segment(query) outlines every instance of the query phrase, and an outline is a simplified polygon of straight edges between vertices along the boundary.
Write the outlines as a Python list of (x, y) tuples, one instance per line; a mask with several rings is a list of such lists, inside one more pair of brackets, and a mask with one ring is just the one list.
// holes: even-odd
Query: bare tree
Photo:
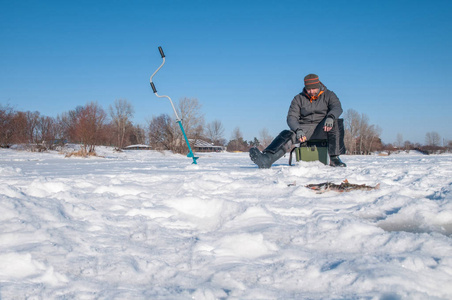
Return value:
[[(173, 118), (166, 114), (163, 114), (157, 117), (153, 117), (148, 126), (149, 132), (149, 142), (152, 147), (157, 150), (170, 150), (176, 153), (184, 153), (188, 152), (188, 148), (183, 137), (183, 135), (179, 126)], [(179, 117), (182, 119), (183, 127), (188, 139), (198, 139), (202, 137), (204, 124), (204, 117), (201, 111), (201, 106), (197, 99), (184, 98), (180, 100), (177, 108)]]
[(267, 129), (268, 128), (265, 128), (261, 130), (259, 134), (260, 134), (259, 139), (260, 137), (260, 145), (259, 149), (262, 151), (263, 150), (272, 142), (273, 138), (269, 133)]
[(69, 112), (65, 112), (58, 115), (57, 115), (55, 127), (56, 133), (56, 137), (61, 140), (74, 141), (75, 143), (75, 136), (71, 133), (73, 133), (73, 129), (75, 126), (75, 122), (76, 120), (71, 119), (71, 113)]
[(45, 144), (47, 148), (51, 149), (55, 142), (56, 137), (58, 133), (58, 132), (55, 119), (51, 117), (45, 116), (41, 116), (39, 119), (37, 128), (38, 132), (39, 140), (40, 142)]
[(368, 122), (368, 118), (367, 115), (363, 114), (361, 114), (360, 122), (359, 124), (359, 128), (358, 132), (359, 136), (358, 150), (360, 154), (365, 154), (365, 143), (366, 139), (369, 134), (370, 130)]
[(86, 153), (93, 153), (95, 149), (96, 144), (101, 144), (103, 137), (103, 128), (105, 124), (106, 116), (105, 111), (96, 103), (92, 102), (83, 107), (77, 116), (77, 121), (75, 127), (75, 134), (79, 141), (83, 144), (83, 148)]
[(54, 118), (40, 115), (39, 111), (31, 112), (14, 111), (10, 106), (4, 107), (0, 106), (0, 146), (8, 146), (12, 143), (23, 143), (32, 144), (32, 149), (37, 149), (35, 144), (40, 144), (38, 148), (40, 150), (44, 150), (49, 148), (49, 143), (43, 144), (44, 141), (48, 141), (52, 142), (56, 137), (62, 135), (60, 128), (59, 119), (55, 120)]
[(38, 141), (38, 126), (40, 115), (41, 114), (37, 111), (33, 112), (29, 111), (26, 112), (27, 126), (28, 142), (31, 143), (37, 143)]
[(441, 140), (441, 139), (440, 135), (436, 132), (428, 132), (427, 134), (426, 132), (426, 137), (425, 139), (426, 145), (431, 146), (440, 146)]
[(28, 141), (27, 128), (28, 123), (27, 121), (27, 117), (25, 112), (17, 111), (14, 115), (12, 120), (13, 130), (14, 135), (13, 140), (14, 143), (27, 143)]
[(415, 149), (414, 148), (414, 146), (410, 141), (406, 140), (408, 141), (404, 141), (404, 146), (403, 146), (405, 150)]
[(62, 115), (57, 115), (56, 119), (55, 117), (54, 128), (55, 134), (55, 138), (62, 141), (63, 142), (67, 142), (69, 138), (67, 134), (66, 136), (64, 123), (62, 120)]
[(209, 140), (216, 145), (224, 145), (224, 132), (225, 130), (220, 120), (215, 120), (208, 124), (207, 123), (206, 131), (206, 135)]
[[(189, 139), (198, 139), (202, 138), (203, 134), (204, 122), (204, 116), (201, 111), (202, 106), (196, 98), (184, 98), (179, 101), (178, 108), (179, 116), (182, 120), (183, 126), (186, 134)], [(188, 151), (188, 148), (185, 149)]]
[(77, 134), (76, 129), (79, 122), (80, 115), (83, 113), (84, 107), (82, 106), (78, 106), (73, 110), (63, 113), (57, 117), (57, 120), (62, 134), (61, 138), (66, 138), (72, 142), (80, 142), (79, 137)]
[(345, 132), (344, 141), (346, 148), (348, 153), (355, 154), (357, 151), (357, 141), (359, 137), (359, 131), (361, 120), (361, 118), (358, 112), (352, 109), (350, 109), (345, 112), (344, 117)]
[(10, 146), (12, 142), (13, 132), (13, 118), (14, 112), (12, 108), (8, 105), (4, 107), (0, 105), (0, 147), (8, 147)]
[(364, 141), (364, 146), (363, 150), (364, 154), (369, 154), (373, 151), (378, 150), (377, 148), (381, 148), (381, 142), (380, 138), (381, 132), (382, 131), (380, 127), (374, 125), (370, 125), (369, 127), (368, 125), (365, 135), (361, 137)]
[(4, 107), (4, 106), (0, 104), (0, 142), (2, 146), (6, 138), (7, 133), (10, 122), (11, 116), (11, 107), (8, 106)]
[(360, 114), (352, 109), (348, 109), (344, 115), (345, 131), (345, 135), (344, 140), (346, 148), (348, 153), (355, 154), (367, 154), (381, 147), (381, 142), (380, 138), (381, 132), (381, 128), (377, 126), (369, 124), (369, 118), (364, 114)]
[(116, 137), (117, 137), (116, 146), (120, 149), (125, 146), (125, 140), (126, 134), (128, 129), (131, 129), (132, 125), (130, 120), (133, 116), (134, 111), (132, 106), (127, 100), (123, 99), (116, 99), (113, 107), (110, 105), (109, 109)]
[(436, 146), (441, 146), (441, 139), (440, 135), (436, 132), (432, 132), (432, 137), (433, 145)]
[(403, 144), (403, 138), (402, 134), (398, 133), (397, 136), (396, 143), (397, 147), (402, 148)]
[(177, 138), (176, 135), (176, 129), (174, 120), (167, 114), (163, 114), (157, 117), (153, 117), (149, 124), (149, 141), (152, 148), (156, 150), (173, 150), (175, 147)]
[(243, 135), (239, 127), (236, 127), (233, 132), (232, 135), (231, 139), (228, 144), (227, 147), (227, 151), (248, 151), (249, 146), (248, 146), (247, 142), (243, 140)]
[(146, 133), (145, 129), (141, 126), (139, 125), (135, 125), (137, 126), (133, 126), (130, 131), (129, 140), (130, 144), (146, 144)]
[(243, 135), (239, 127), (236, 127), (233, 131), (232, 135), (232, 139), (238, 140), (242, 139), (243, 141)]
[(433, 140), (431, 134), (431, 132), (427, 132), (425, 137), (425, 141), (426, 145), (431, 145), (433, 144)]
[(15, 143), (27, 143), (27, 123), (26, 114), (23, 112), (17, 112), (11, 107), (8, 104), (6, 107), (0, 106), (0, 147), (8, 147)]

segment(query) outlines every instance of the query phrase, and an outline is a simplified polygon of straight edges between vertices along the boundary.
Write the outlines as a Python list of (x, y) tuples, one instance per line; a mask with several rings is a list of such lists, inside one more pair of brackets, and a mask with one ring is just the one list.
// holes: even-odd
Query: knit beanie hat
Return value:
[(315, 89), (320, 88), (320, 83), (318, 75), (314, 74), (310, 74), (306, 76), (305, 75), (304, 81), (306, 90), (307, 89)]

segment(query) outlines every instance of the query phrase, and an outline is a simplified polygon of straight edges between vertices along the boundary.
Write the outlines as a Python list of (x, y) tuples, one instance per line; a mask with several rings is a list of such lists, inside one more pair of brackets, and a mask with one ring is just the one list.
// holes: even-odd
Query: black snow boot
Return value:
[(258, 165), (259, 168), (270, 168), (273, 163), (283, 156), (288, 150), (292, 144), (292, 138), (294, 137), (295, 133), (289, 130), (284, 130), (272, 141), (268, 147), (261, 152), (255, 147), (250, 149), (249, 152), (250, 157), (253, 162)]
[(259, 168), (263, 169), (267, 169), (271, 167), (273, 163), (283, 156), (284, 156), (285, 152), (283, 149), (281, 149), (274, 153), (268, 152), (261, 152), (255, 147), (254, 147), (249, 150), (249, 154), (251, 159), (254, 163), (258, 165)]
[(338, 157), (340, 156), (330, 156), (330, 166), (337, 167), (346, 167), (346, 164), (342, 162), (340, 158)]

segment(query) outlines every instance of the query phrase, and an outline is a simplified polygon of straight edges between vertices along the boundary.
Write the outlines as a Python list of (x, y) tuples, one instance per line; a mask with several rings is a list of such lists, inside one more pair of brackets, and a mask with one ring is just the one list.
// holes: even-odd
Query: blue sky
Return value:
[(286, 116), (291, 100), (303, 89), (303, 77), (310, 73), (318, 73), (322, 82), (340, 97), (344, 110), (353, 109), (368, 116), (370, 123), (381, 127), (383, 143), (394, 143), (399, 132), (406, 141), (425, 143), (425, 133), (435, 131), (445, 140), (452, 140), (451, 58), (452, 48), (452, 1), (353, 1), (244, 1), (190, 1), (186, 0), (110, 1), (0, 1), (0, 104), (11, 104), (18, 110), (40, 111), (44, 115), (53, 116), (95, 100), (106, 109), (117, 99), (127, 99), (135, 108), (135, 123), (146, 124), (146, 120), (164, 113), (173, 114), (168, 100), (155, 98), (149, 85), (149, 77), (162, 62), (157, 46), (164, 47), (167, 63), (154, 78), (158, 93), (169, 95), (175, 103), (182, 97), (197, 98), (201, 104), (206, 121), (220, 120), (226, 129), (225, 138), (229, 139), (235, 127), (239, 127), (245, 139), (252, 140), (264, 127), (274, 136), (287, 127)]

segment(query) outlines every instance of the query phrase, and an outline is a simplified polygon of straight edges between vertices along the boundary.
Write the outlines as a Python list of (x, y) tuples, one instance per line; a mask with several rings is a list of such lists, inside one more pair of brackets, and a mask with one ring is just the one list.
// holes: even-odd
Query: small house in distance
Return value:
[[(225, 151), (225, 147), (221, 146), (215, 146), (211, 143), (201, 140), (197, 140), (195, 141), (191, 140), (190, 142), (193, 146), (195, 152), (220, 152)], [(194, 144), (191, 143), (195, 142), (194, 143)]]
[(138, 144), (136, 145), (130, 145), (123, 148), (121, 149), (126, 150), (151, 150), (151, 147), (147, 145), (142, 144)]

